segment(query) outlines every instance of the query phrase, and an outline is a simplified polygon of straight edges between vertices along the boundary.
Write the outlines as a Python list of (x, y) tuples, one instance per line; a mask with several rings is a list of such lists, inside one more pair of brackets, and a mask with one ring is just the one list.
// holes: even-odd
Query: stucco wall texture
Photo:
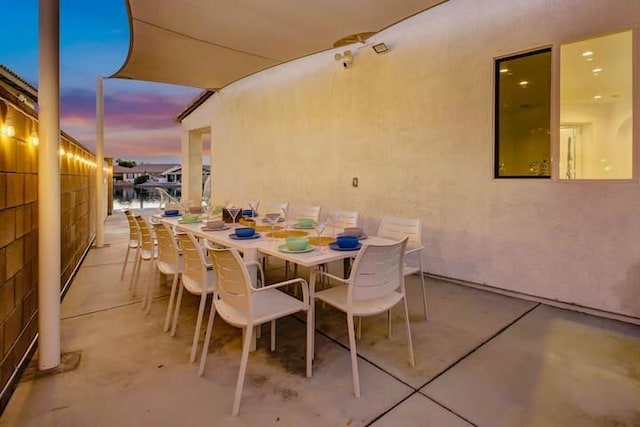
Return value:
[[(638, 24), (640, 20), (640, 0), (451, 0), (376, 35), (371, 42), (386, 42), (391, 52), (377, 56), (369, 46), (351, 46), (355, 57), (349, 70), (333, 60), (335, 50), (306, 57), (252, 76), (224, 88), (183, 121), (183, 131), (211, 127), (213, 199), (280, 201), (321, 204), (325, 216), (333, 209), (359, 210), (367, 231), (374, 234), (383, 215), (418, 217), (423, 221), (426, 269), (431, 273), (640, 318), (640, 190), (637, 180), (617, 181), (493, 180), (493, 70), (494, 58), (552, 45), (554, 58), (552, 99), (557, 103), (558, 57), (560, 44), (628, 29), (634, 30), (635, 99), (638, 100)], [(552, 139), (558, 140), (558, 109), (552, 106)], [(351, 177), (359, 177), (359, 188), (351, 187)], [(639, 132), (636, 112), (634, 122), (635, 142)]]

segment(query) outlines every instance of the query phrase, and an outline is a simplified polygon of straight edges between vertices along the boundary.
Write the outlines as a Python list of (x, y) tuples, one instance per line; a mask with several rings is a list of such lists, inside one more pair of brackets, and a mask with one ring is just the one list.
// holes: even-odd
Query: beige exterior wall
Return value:
[[(37, 333), (38, 233), (38, 148), (30, 143), (28, 138), (31, 131), (31, 120), (24, 114), (27, 110), (32, 117), (36, 113), (25, 105), (23, 110), (7, 104), (7, 115), (12, 118), (16, 133), (14, 137), (0, 135), (0, 340), (2, 356), (0, 364), (0, 390), (7, 384)], [(82, 158), (94, 163), (95, 155), (63, 135), (60, 148), (72, 153), (71, 157), (64, 155), (60, 159), (61, 179), (62, 240), (61, 245), (61, 281), (63, 285), (68, 281), (95, 233), (95, 168), (81, 161)], [(4, 98), (11, 98), (19, 106), (17, 99), (0, 89), (0, 94)], [(4, 394), (0, 407), (4, 407), (11, 394)]]
[[(634, 29), (634, 56), (637, 98), (638, 43), (640, 5), (637, 0), (451, 0), (378, 35), (374, 41), (384, 41), (392, 51), (378, 56), (368, 47), (354, 50), (353, 66), (346, 71), (333, 60), (334, 51), (321, 53), (254, 75), (223, 89), (183, 121), (183, 131), (211, 126), (213, 199), (244, 201), (253, 196), (262, 200), (322, 204), (324, 215), (334, 208), (360, 210), (367, 232), (374, 233), (383, 215), (423, 218), (426, 267), (431, 273), (609, 311), (640, 317), (640, 188), (637, 182), (554, 182), (539, 180), (493, 180), (493, 58), (550, 45), (554, 46), (554, 64), (558, 63), (559, 44), (629, 28)], [(557, 110), (553, 109), (555, 128), (553, 138), (557, 140)], [(360, 187), (351, 188), (351, 178), (358, 176)], [(635, 140), (639, 130), (635, 113)]]

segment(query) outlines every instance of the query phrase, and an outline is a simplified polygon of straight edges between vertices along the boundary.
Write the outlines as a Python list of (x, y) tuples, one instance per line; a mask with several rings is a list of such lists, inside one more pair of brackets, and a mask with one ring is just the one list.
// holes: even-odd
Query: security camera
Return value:
[(344, 54), (336, 53), (334, 56), (335, 61), (339, 61), (341, 62), (344, 69), (350, 68), (349, 67), (352, 62), (353, 58), (352, 51), (348, 50), (343, 53)]

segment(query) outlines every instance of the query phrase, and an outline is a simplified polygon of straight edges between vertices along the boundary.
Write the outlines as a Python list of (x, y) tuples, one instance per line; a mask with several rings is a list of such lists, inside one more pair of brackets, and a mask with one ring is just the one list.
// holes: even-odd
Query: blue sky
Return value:
[[(109, 76), (120, 68), (127, 56), (129, 44), (129, 28), (125, 0), (60, 0), (60, 27), (61, 127), (80, 142), (90, 148), (95, 148), (95, 89), (97, 76)], [(115, 79), (105, 80), (105, 156), (148, 162), (179, 162), (180, 144), (180, 126), (171, 120), (199, 93), (199, 89), (154, 83)], [(0, 62), (37, 88), (38, 78), (38, 0), (3, 0), (3, 33), (9, 35), (9, 39), (0, 50)]]

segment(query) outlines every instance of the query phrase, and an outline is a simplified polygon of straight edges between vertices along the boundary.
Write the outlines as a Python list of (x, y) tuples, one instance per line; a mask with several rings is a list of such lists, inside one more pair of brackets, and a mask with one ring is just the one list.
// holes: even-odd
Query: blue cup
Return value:
[(240, 227), (235, 229), (235, 232), (236, 236), (241, 237), (252, 237), (255, 233), (255, 229), (250, 227)]
[(340, 248), (346, 249), (351, 248), (355, 248), (359, 242), (358, 237), (350, 235), (341, 235), (336, 238), (337, 243)]

